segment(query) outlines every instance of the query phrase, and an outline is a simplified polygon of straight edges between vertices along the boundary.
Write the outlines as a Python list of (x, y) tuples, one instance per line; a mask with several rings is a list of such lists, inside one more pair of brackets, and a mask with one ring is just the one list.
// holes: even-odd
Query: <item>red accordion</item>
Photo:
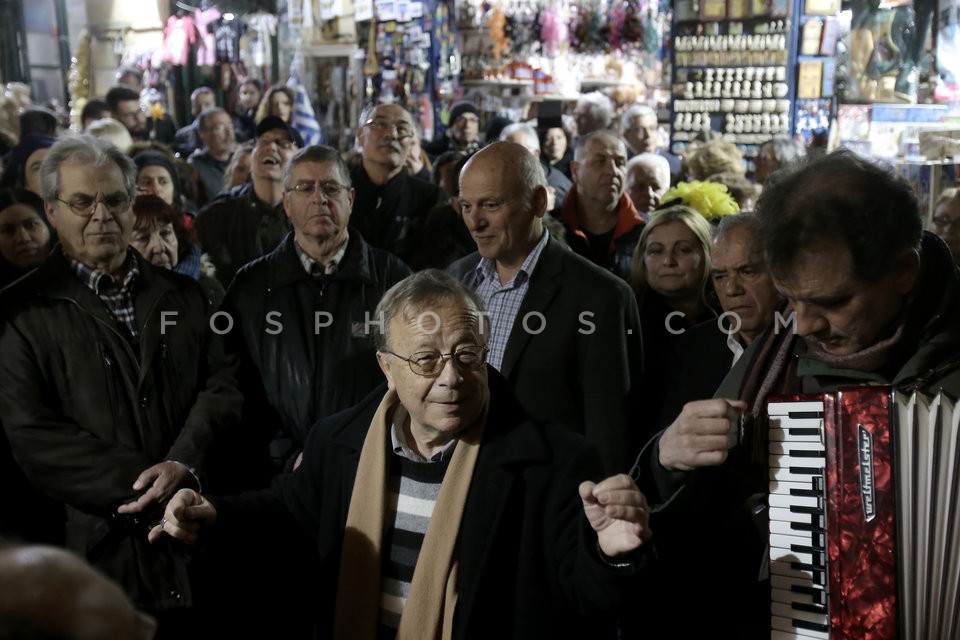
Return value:
[(931, 398), (892, 391), (889, 387), (857, 387), (826, 394), (774, 400), (768, 404), (770, 451), (770, 572), (772, 591), (772, 639), (895, 640), (960, 638), (960, 622), (957, 618), (960, 590), (960, 431), (952, 400), (941, 394)]

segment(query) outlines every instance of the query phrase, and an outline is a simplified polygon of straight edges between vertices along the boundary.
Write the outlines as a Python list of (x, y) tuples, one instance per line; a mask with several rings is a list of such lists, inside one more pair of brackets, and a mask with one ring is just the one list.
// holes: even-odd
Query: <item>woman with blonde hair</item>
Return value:
[(716, 314), (708, 303), (707, 293), (711, 267), (711, 227), (705, 218), (695, 210), (682, 204), (652, 211), (641, 234), (633, 255), (631, 274), (631, 284), (637, 297), (643, 331), (644, 353), (643, 393), (645, 402), (652, 407), (651, 416), (659, 415), (659, 404), (664, 396), (664, 382), (677, 335), (701, 322), (714, 319)]
[(289, 87), (281, 85), (276, 85), (268, 89), (264, 94), (260, 102), (255, 115), (255, 121), (258, 125), (265, 118), (272, 115), (279, 117), (285, 122), (289, 124), (291, 122), (295, 97), (294, 91)]

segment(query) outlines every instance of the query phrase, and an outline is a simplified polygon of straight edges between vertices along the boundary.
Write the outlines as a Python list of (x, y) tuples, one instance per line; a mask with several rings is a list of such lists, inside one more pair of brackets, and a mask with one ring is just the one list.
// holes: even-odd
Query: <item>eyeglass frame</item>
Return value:
[(403, 133), (400, 128), (401, 125), (407, 125), (408, 123), (404, 121), (389, 122), (386, 118), (377, 117), (371, 118), (364, 122), (363, 126), (372, 128), (378, 131), (383, 132), (392, 130), (396, 132), (398, 140), (407, 140), (413, 138), (416, 134), (416, 128), (411, 124), (407, 133)]
[(76, 207), (77, 202), (70, 202), (59, 197), (59, 193), (54, 199), (65, 205), (76, 215), (85, 218), (89, 218), (93, 216), (99, 204), (103, 204), (109, 213), (113, 216), (119, 215), (130, 209), (133, 200), (128, 194), (124, 193), (122, 197), (127, 203), (120, 209), (118, 201), (117, 205), (118, 209), (114, 210), (114, 207), (107, 203), (105, 196), (93, 199), (87, 210), (83, 211), (78, 211)]
[[(459, 363), (455, 357), (458, 352), (472, 348), (464, 346), (445, 354), (436, 350), (428, 350), (416, 352), (407, 357), (403, 357), (396, 353), (386, 349), (379, 349), (380, 352), (391, 355), (406, 362), (412, 373), (418, 376), (428, 378), (436, 378), (442, 373), (446, 365), (447, 361), (451, 361), (459, 368), (469, 371), (480, 371), (486, 364), (489, 351), (489, 347), (485, 345), (479, 347), (479, 363), (474, 366), (470, 366)], [(435, 371), (428, 373), (423, 373), (414, 368), (413, 359), (419, 354), (429, 354), (436, 353), (439, 358), (439, 363)]]
[[(353, 187), (333, 181), (302, 181), (284, 190), (289, 193), (292, 192), (296, 195), (306, 197), (312, 196), (316, 192), (318, 188), (325, 198), (333, 198), (341, 194), (341, 192), (350, 190)], [(298, 187), (309, 187), (309, 190), (301, 189)]]
[(275, 139), (269, 138), (264, 140), (262, 136), (256, 139), (255, 146), (274, 144), (281, 150), (289, 150), (295, 148), (299, 148), (295, 141), (287, 139)]

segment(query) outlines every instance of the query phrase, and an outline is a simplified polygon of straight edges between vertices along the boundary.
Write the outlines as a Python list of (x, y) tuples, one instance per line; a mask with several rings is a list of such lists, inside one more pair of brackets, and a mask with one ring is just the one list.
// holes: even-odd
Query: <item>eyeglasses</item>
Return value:
[(365, 122), (364, 125), (384, 134), (389, 131), (395, 129), (397, 134), (397, 138), (401, 140), (411, 138), (414, 134), (414, 130), (407, 122), (403, 121), (392, 122), (382, 118), (375, 118)]
[(312, 196), (318, 188), (325, 197), (330, 198), (335, 197), (345, 190), (351, 189), (350, 187), (333, 181), (325, 182), (302, 182), (298, 183), (286, 191), (305, 197)]
[(960, 217), (952, 218), (945, 216), (937, 216), (932, 218), (932, 222), (935, 226), (945, 228), (951, 228), (954, 226), (960, 226)]
[(102, 203), (111, 215), (118, 215), (125, 212), (129, 209), (131, 201), (128, 195), (124, 194), (115, 194), (96, 199), (86, 196), (76, 196), (69, 201), (64, 200), (57, 196), (56, 200), (68, 206), (74, 214), (83, 217), (91, 217), (96, 210), (97, 205)]
[(257, 146), (266, 146), (270, 144), (276, 144), (279, 149), (288, 150), (294, 147), (295, 145), (294, 141), (282, 139), (257, 138)]
[(481, 369), (486, 362), (486, 356), (488, 352), (488, 348), (484, 346), (465, 346), (447, 354), (443, 354), (436, 350), (417, 352), (406, 358), (388, 350), (382, 349), (381, 352), (389, 354), (407, 362), (412, 372), (417, 375), (425, 377), (436, 377), (441, 373), (448, 359), (453, 361), (456, 366), (461, 369), (472, 371)]

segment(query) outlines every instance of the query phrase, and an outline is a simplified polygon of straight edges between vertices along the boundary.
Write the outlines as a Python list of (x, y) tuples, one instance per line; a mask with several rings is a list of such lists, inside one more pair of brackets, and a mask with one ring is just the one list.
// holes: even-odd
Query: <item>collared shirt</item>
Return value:
[[(506, 346), (520, 307), (529, 289), (530, 277), (549, 238), (549, 234), (545, 229), (540, 240), (524, 261), (515, 277), (501, 286), (494, 261), (482, 257), (476, 268), (473, 287), (478, 295), (483, 299), (491, 320), (491, 333), (488, 345), (489, 351), (487, 362), (499, 371), (501, 368)], [(539, 327), (539, 320), (537, 324), (529, 328), (536, 331)]]
[(125, 329), (129, 337), (134, 339), (138, 337), (138, 332), (135, 320), (135, 313), (133, 297), (133, 286), (140, 274), (136, 261), (128, 251), (127, 257), (124, 262), (125, 274), (122, 281), (117, 283), (112, 276), (103, 271), (93, 269), (67, 255), (68, 260), (80, 280), (97, 295), (106, 306), (111, 315), (120, 326)]
[(337, 252), (327, 264), (322, 265), (305, 251), (294, 238), (294, 243), (295, 249), (300, 261), (308, 275), (315, 277), (319, 277), (325, 275), (331, 275), (337, 273), (340, 263), (344, 257), (349, 240), (349, 233)]
[(395, 454), (410, 461), (419, 462), (427, 462), (436, 463), (441, 462), (450, 457), (457, 443), (457, 439), (453, 439), (445, 445), (435, 454), (428, 460), (424, 459), (420, 454), (406, 445), (401, 428), (394, 422), (391, 426), (391, 441), (393, 450)]
[(733, 358), (731, 366), (735, 365), (745, 351), (744, 347), (736, 337), (735, 334), (727, 333), (727, 346), (733, 354)]

